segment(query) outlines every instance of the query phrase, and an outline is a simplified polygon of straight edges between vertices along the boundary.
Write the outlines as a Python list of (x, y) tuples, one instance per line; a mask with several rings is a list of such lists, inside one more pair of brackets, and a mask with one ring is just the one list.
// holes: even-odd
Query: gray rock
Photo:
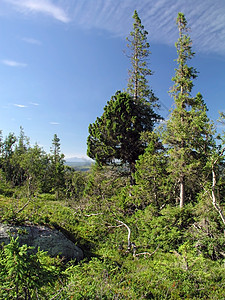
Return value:
[[(83, 251), (78, 247), (62, 233), (56, 229), (52, 229), (42, 226), (18, 226), (2, 224), (0, 222), (0, 243), (4, 242), (7, 245), (10, 241), (9, 235), (16, 237), (19, 235), (19, 241), (21, 245), (24, 244), (34, 247), (34, 251), (37, 251), (40, 246), (40, 250), (47, 251), (50, 256), (56, 256), (58, 255), (67, 259), (75, 259), (79, 262), (83, 257)], [(26, 234), (21, 234), (22, 231)]]

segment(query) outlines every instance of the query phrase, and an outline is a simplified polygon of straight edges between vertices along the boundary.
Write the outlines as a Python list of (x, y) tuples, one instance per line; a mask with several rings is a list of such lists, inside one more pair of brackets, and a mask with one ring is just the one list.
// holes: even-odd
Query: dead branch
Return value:
[(29, 199), (24, 205), (24, 206), (17, 211), (16, 214), (18, 214), (22, 211), (27, 207), (31, 200), (31, 198), (29, 198)]
[(118, 228), (124, 226), (122, 224), (120, 225), (115, 225), (117, 226), (109, 225), (108, 224), (108, 228)]
[(212, 171), (212, 189), (211, 193), (203, 187), (205, 191), (209, 196), (212, 200), (212, 203), (215, 208), (219, 214), (225, 226), (225, 217), (222, 210), (217, 202), (215, 191), (216, 191), (216, 180), (215, 165), (218, 161), (219, 159), (223, 154), (225, 150), (225, 147), (223, 147), (220, 154), (219, 155), (212, 163), (211, 169)]
[(219, 159), (223, 154), (225, 150), (225, 148), (224, 146), (220, 154), (212, 164), (212, 201), (213, 205), (219, 214), (225, 226), (225, 217), (222, 210), (217, 202), (216, 195), (215, 196), (216, 184), (216, 179), (215, 168), (214, 170), (215, 165)]
[(91, 213), (93, 214), (85, 215), (83, 216), (88, 217), (94, 216), (101, 215), (104, 213)]
[(146, 256), (147, 255), (150, 257), (155, 254), (158, 249), (159, 249), (160, 245), (157, 246), (157, 247), (152, 253), (146, 252), (139, 253), (134, 256), (136, 257), (142, 255)]
[[(63, 290), (70, 288), (71, 284), (72, 283), (68, 284), (68, 285), (64, 287), (64, 285), (60, 290), (59, 289), (55, 295), (53, 295), (53, 296), (50, 300), (56, 299), (58, 296), (59, 295), (63, 292), (61, 291), (65, 291)], [(61, 280), (60, 279), (60, 283), (63, 284)]]
[(225, 253), (223, 252), (218, 252), (224, 257), (225, 259)]
[(128, 242), (127, 251), (125, 252), (129, 252), (131, 249), (132, 248), (133, 253), (133, 257), (136, 257), (142, 255), (146, 256), (147, 254), (150, 257), (151, 256), (158, 250), (160, 245), (158, 245), (156, 249), (151, 253), (147, 252), (144, 252), (136, 254), (137, 247), (134, 242), (131, 242), (130, 239), (131, 235), (131, 231), (128, 225), (125, 223), (117, 219), (116, 220), (117, 222), (121, 224), (122, 225), (112, 226), (109, 227), (119, 227), (123, 226), (126, 227), (126, 228), (128, 232), (128, 238), (127, 236)]
[(129, 229), (128, 225), (121, 221), (116, 219), (117, 222), (121, 224), (123, 225), (121, 226), (125, 226), (127, 228), (128, 232), (128, 250), (132, 249), (131, 248), (131, 244), (130, 240), (131, 232), (130, 227)]
[(55, 298), (59, 296), (58, 295), (66, 288), (62, 287), (50, 300), (57, 299)]
[[(24, 204), (22, 208), (21, 208), (17, 211), (15, 212), (15, 216), (16, 215), (23, 211), (28, 205), (32, 199), (30, 197), (29, 200)], [(8, 219), (4, 218), (6, 219), (2, 219), (1, 221), (2, 223), (6, 221)]]

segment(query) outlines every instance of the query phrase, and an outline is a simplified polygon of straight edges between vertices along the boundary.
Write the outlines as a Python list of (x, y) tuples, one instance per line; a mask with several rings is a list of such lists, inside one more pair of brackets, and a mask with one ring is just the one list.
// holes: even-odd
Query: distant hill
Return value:
[(86, 171), (90, 169), (90, 167), (94, 162), (93, 160), (84, 158), (73, 157), (71, 158), (66, 159), (65, 164), (66, 165), (67, 165), (77, 170), (84, 171)]

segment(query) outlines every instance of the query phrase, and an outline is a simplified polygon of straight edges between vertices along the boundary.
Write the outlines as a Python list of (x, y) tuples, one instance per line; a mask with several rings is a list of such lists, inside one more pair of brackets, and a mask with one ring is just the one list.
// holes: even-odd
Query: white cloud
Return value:
[[(193, 41), (193, 48), (201, 52), (210, 53), (225, 54), (225, 45), (224, 41), (225, 31), (225, 7), (224, 0), (143, 0), (139, 1), (135, 0), (43, 0), (3, 0), (19, 10), (19, 11), (26, 14), (35, 13), (40, 13), (48, 15), (64, 23), (72, 22), (84, 28), (96, 28), (106, 30), (117, 36), (126, 37), (131, 30), (133, 21), (132, 16), (136, 8), (146, 29), (149, 33), (149, 39), (150, 43), (159, 43), (173, 46), (177, 39), (178, 33), (175, 22), (177, 14), (180, 11), (184, 13), (191, 28), (190, 34)], [(71, 17), (69, 19), (67, 11)]]
[(178, 33), (175, 22), (178, 12), (183, 12), (188, 22), (188, 26), (191, 27), (191, 35), (193, 42), (193, 47), (199, 51), (207, 53), (208, 52), (216, 53), (224, 55), (225, 51), (225, 44), (224, 40), (225, 32), (225, 9), (224, 0), (164, 0), (144, 0), (140, 1), (128, 0), (98, 0), (94, 1), (84, 0), (71, 0), (72, 4), (70, 9), (73, 10), (73, 17), (74, 21), (84, 27), (89, 28), (95, 27), (109, 31), (116, 35), (125, 36), (131, 31), (133, 21), (132, 16), (136, 8), (144, 26), (149, 33), (149, 42), (166, 44), (172, 46), (177, 39)]
[(61, 8), (54, 4), (52, 1), (48, 0), (4, 0), (7, 2), (13, 5), (22, 12), (25, 13), (42, 13), (50, 16), (61, 22), (66, 23), (68, 23), (70, 20), (65, 11)]
[(11, 60), (2, 60), (2, 63), (5, 65), (12, 67), (26, 67), (27, 65), (27, 64)]
[(27, 43), (35, 45), (41, 45), (42, 44), (39, 40), (31, 38), (30, 38), (25, 37), (21, 39)]
[(21, 108), (26, 108), (28, 106), (21, 104), (12, 104), (15, 106)]
[(29, 103), (34, 106), (39, 106), (39, 103), (31, 102)]
[(54, 125), (59, 125), (61, 123), (55, 122), (49, 122), (49, 124)]

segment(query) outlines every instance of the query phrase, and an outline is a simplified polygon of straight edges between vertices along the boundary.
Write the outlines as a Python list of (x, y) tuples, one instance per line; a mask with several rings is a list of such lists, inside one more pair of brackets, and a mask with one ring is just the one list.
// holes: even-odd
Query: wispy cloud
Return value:
[(41, 45), (42, 43), (38, 40), (37, 39), (24, 37), (25, 38), (22, 38), (23, 41), (30, 44), (37, 45)]
[(32, 102), (28, 103), (34, 106), (39, 106), (39, 103)]
[(224, 0), (156, 0), (143, 0), (139, 1), (131, 0), (51, 0), (3, 0), (24, 14), (41, 13), (52, 17), (64, 23), (72, 22), (86, 29), (95, 28), (106, 30), (117, 36), (126, 37), (131, 30), (133, 21), (132, 16), (136, 8), (144, 25), (149, 34), (149, 41), (153, 43), (167, 44), (172, 46), (177, 39), (178, 34), (175, 22), (177, 14), (180, 11), (184, 13), (191, 28), (191, 34), (194, 49), (206, 53), (215, 53), (224, 55), (225, 51), (225, 45), (224, 41), (225, 31), (225, 9)]
[(216, 53), (224, 55), (225, 51), (225, 45), (224, 41), (225, 31), (225, 9), (224, 0), (172, 0), (144, 0), (140, 1), (128, 0), (98, 0), (94, 1), (84, 0), (72, 0), (71, 10), (73, 10), (73, 17), (74, 21), (84, 27), (91, 28), (95, 27), (107, 30), (116, 35), (125, 36), (129, 33), (132, 28), (133, 21), (132, 16), (135, 9), (137, 10), (146, 29), (149, 33), (149, 42), (158, 43), (170, 45), (174, 45), (178, 35), (175, 23), (176, 17), (178, 12), (183, 12), (187, 18), (188, 24), (191, 28), (191, 35), (193, 42), (193, 47), (199, 51)]
[(12, 60), (2, 60), (2, 64), (12, 67), (25, 67), (28, 65), (25, 63), (23, 63)]
[(70, 20), (63, 8), (60, 7), (54, 4), (53, 1), (47, 0), (4, 0), (7, 2), (11, 4), (22, 12), (25, 13), (42, 13), (50, 16), (61, 22), (66, 23), (68, 23)]
[(15, 106), (21, 108), (26, 108), (28, 106), (21, 104), (12, 104)]
[(56, 122), (49, 122), (49, 124), (54, 125), (60, 125), (60, 123)]

